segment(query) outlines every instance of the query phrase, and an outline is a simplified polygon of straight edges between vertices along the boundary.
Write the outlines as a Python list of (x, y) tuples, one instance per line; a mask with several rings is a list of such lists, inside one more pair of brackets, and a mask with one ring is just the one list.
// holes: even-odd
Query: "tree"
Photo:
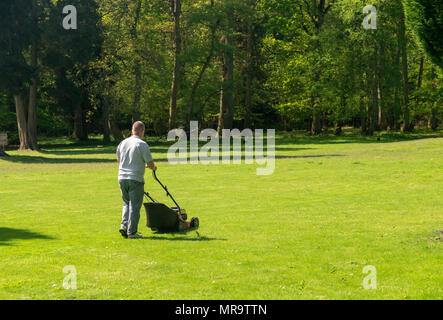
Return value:
[[(66, 31), (62, 26), (64, 2), (48, 0), (5, 0), (0, 2), (0, 87), (3, 97), (0, 104), (9, 121), (0, 120), (0, 130), (14, 131), (14, 140), (20, 140), (21, 148), (37, 149), (37, 134), (67, 134), (83, 141), (90, 133), (103, 134), (104, 141), (123, 139), (132, 121), (141, 120), (147, 124), (147, 134), (160, 135), (175, 127), (188, 128), (190, 120), (198, 120), (201, 128), (210, 127), (219, 129), (237, 127), (269, 127), (286, 130), (301, 129), (317, 134), (333, 129), (334, 134), (340, 134), (344, 126), (359, 127), (364, 135), (381, 130), (409, 130), (428, 121), (430, 128), (438, 128), (441, 117), (441, 71), (436, 64), (434, 71), (424, 49), (413, 40), (410, 9), (405, 20), (402, 1), (373, 0), (371, 4), (377, 8), (377, 28), (368, 30), (362, 27), (366, 0), (71, 0), (78, 12), (78, 29)], [(440, 22), (437, 18), (440, 5), (419, 0), (423, 28), (429, 27), (432, 32), (426, 32), (426, 44), (439, 54), (440, 45), (435, 34)], [(40, 119), (37, 132), (37, 114)]]
[(400, 15), (399, 28), (399, 44), (401, 52), (402, 64), (403, 86), (403, 104), (404, 120), (404, 124), (402, 130), (405, 131), (412, 131), (413, 127), (410, 121), (409, 99), (409, 95), (408, 82), (409, 81), (408, 74), (407, 49), (406, 23), (405, 20), (404, 11), (402, 7), (399, 10)]
[[(195, 79), (191, 84), (188, 102), (188, 111), (186, 117), (186, 127), (191, 120), (199, 120), (203, 118), (202, 116), (201, 107), (197, 109), (196, 103), (198, 90), (208, 69), (212, 66), (213, 59), (219, 46), (217, 39), (217, 30), (219, 27), (221, 18), (218, 9), (215, 5), (215, 0), (211, 0), (208, 5), (203, 4), (188, 15), (192, 29), (197, 33), (202, 34), (203, 32), (207, 32), (209, 36), (197, 38), (201, 41), (196, 42), (194, 51), (203, 52), (197, 55), (203, 57), (202, 61), (195, 57), (189, 62), (191, 71), (195, 68)], [(203, 23), (203, 27), (198, 25)], [(207, 38), (206, 42), (203, 41)]]
[(416, 36), (423, 48), (434, 64), (438, 66), (443, 71), (443, 41), (442, 37), (443, 31), (443, 1), (427, 0), (403, 0), (406, 11), (406, 15), (409, 27), (413, 30)]
[(30, 149), (32, 147), (29, 141), (28, 129), (26, 115), (25, 97), (29, 87), (33, 71), (32, 67), (27, 63), (24, 54), (27, 50), (31, 42), (31, 32), (32, 28), (30, 15), (26, 1), (5, 0), (0, 3), (0, 28), (2, 31), (0, 34), (0, 86), (4, 88), (10, 94), (14, 97), (16, 112), (18, 131), (20, 142), (20, 150)]
[(234, 5), (236, 5), (229, 0), (224, 1), (225, 27), (221, 40), (222, 46), (222, 50), (220, 58), (221, 60), (221, 74), (220, 103), (220, 110), (218, 120), (217, 133), (221, 135), (221, 129), (232, 129), (234, 113), (234, 51), (233, 42), (234, 20)]
[(169, 120), (168, 127), (171, 131), (176, 125), (176, 118), (177, 100), (180, 80), (182, 73), (181, 51), (182, 43), (181, 32), (180, 19), (182, 11), (182, 5), (181, 0), (170, 0), (170, 11), (174, 26), (173, 29), (173, 65), (174, 63), (173, 71), (171, 87), (171, 93), (169, 111)]
[(46, 27), (46, 48), (42, 58), (43, 63), (53, 76), (53, 84), (51, 88), (54, 96), (63, 112), (69, 116), (72, 123), (74, 137), (79, 140), (88, 140), (88, 129), (87, 125), (88, 113), (92, 108), (90, 99), (95, 71), (92, 62), (99, 58), (103, 39), (99, 22), (98, 7), (94, 0), (72, 0), (71, 4), (76, 7), (78, 16), (83, 18), (78, 23), (78, 28), (74, 30), (62, 28), (62, 12), (64, 4), (58, 1), (52, 9)]
[(43, 5), (49, 5), (38, 1), (31, 1), (31, 29), (32, 27), (30, 50), (29, 48), (30, 63), (29, 63), (33, 71), (31, 81), (29, 88), (29, 102), (28, 107), (27, 130), (30, 148), (37, 151), (39, 149), (37, 141), (37, 99), (38, 77), (39, 66), (38, 63), (38, 57), (41, 45), (41, 37), (42, 29), (41, 22), (44, 18)]
[(142, 85), (141, 72), (141, 66), (140, 57), (137, 51), (138, 43), (138, 27), (142, 6), (142, 1), (140, 0), (135, 1), (134, 16), (134, 20), (130, 30), (131, 37), (134, 50), (133, 54), (134, 58), (134, 74), (135, 78), (134, 89), (134, 94), (132, 110), (132, 121), (133, 123), (140, 120), (140, 105)]
[(322, 54), (321, 51), (321, 43), (319, 38), (321, 30), (325, 21), (326, 15), (335, 1), (319, 0), (314, 0), (312, 1), (303, 1), (299, 9), (309, 17), (308, 28), (303, 23), (303, 28), (311, 38), (311, 43), (313, 54), (313, 59), (312, 63), (313, 69), (313, 84), (310, 90), (311, 104), (313, 114), (311, 130), (311, 133), (315, 135), (321, 133), (322, 128), (321, 115), (318, 92), (316, 84), (320, 79)]

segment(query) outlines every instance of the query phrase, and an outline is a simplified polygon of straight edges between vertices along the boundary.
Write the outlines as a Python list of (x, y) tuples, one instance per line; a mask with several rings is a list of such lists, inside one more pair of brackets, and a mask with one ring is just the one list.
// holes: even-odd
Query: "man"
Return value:
[(140, 215), (140, 210), (143, 203), (144, 191), (144, 180), (145, 168), (147, 167), (155, 171), (157, 168), (153, 161), (148, 144), (142, 140), (145, 132), (145, 125), (140, 121), (136, 121), (132, 127), (132, 136), (122, 141), (117, 148), (117, 161), (119, 164), (119, 170), (118, 179), (124, 204), (123, 208), (121, 226), (119, 230), (123, 237), (130, 239), (138, 239), (143, 237), (137, 232)]

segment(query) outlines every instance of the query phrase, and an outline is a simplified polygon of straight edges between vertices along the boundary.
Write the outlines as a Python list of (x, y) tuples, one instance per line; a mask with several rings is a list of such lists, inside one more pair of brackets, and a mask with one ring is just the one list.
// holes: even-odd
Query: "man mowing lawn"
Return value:
[(137, 232), (140, 215), (140, 210), (143, 203), (144, 191), (144, 182), (145, 166), (155, 171), (157, 168), (154, 163), (152, 157), (148, 144), (142, 140), (145, 132), (145, 126), (143, 122), (137, 120), (132, 127), (132, 136), (122, 141), (117, 148), (117, 161), (119, 164), (119, 171), (118, 178), (121, 192), (124, 204), (123, 208), (121, 226), (119, 230), (123, 237), (130, 239), (134, 239), (143, 238)]

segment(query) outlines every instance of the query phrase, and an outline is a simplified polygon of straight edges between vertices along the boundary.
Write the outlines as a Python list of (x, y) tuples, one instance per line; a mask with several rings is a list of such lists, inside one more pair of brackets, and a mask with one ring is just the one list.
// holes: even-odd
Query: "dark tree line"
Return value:
[(442, 93), (442, 4), (438, 1), (413, 0), (395, 1), (376, 0), (372, 3), (377, 9), (377, 29), (363, 29), (365, 1), (334, 0), (73, 0), (68, 3), (77, 9), (77, 30), (65, 30), (62, 26), (64, 2), (45, 0), (3, 0), (0, 4), (0, 131), (6, 131), (20, 143), (20, 149), (38, 149), (37, 135), (68, 135), (84, 141), (91, 134), (102, 134), (105, 142), (123, 139), (132, 121), (141, 120), (148, 124), (149, 134), (160, 135), (175, 127), (189, 128), (190, 120), (198, 120), (201, 128), (211, 127), (220, 131), (225, 128), (275, 128), (279, 130), (302, 129), (316, 135), (331, 129), (338, 135), (344, 126), (352, 126), (369, 135), (379, 130), (412, 131), (417, 125), (437, 129), (442, 119), (441, 99)]

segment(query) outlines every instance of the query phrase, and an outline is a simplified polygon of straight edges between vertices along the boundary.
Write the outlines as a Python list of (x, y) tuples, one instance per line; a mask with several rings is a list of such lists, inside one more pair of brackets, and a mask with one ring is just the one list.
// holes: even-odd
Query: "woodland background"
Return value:
[[(40, 0), (2, 0), (0, 4), (0, 132), (8, 132), (10, 144), (20, 145), (20, 149), (38, 149), (38, 136), (66, 136), (85, 141), (91, 135), (102, 135), (104, 142), (117, 141), (128, 135), (131, 123), (138, 119), (146, 122), (148, 135), (164, 135), (169, 129), (178, 127), (189, 129), (189, 120), (198, 120), (201, 128), (274, 128), (281, 131), (303, 130), (315, 136), (329, 131), (339, 135), (344, 127), (353, 127), (366, 136), (378, 131), (395, 130), (406, 132), (419, 128), (437, 129), (442, 120), (442, 3), (438, 1), (360, 0), (78, 0), (61, 1)], [(65, 30), (62, 26), (65, 5), (75, 5), (78, 19), (76, 30)], [(362, 23), (365, 16), (362, 9), (369, 3), (377, 8), (377, 29), (364, 30)]]

